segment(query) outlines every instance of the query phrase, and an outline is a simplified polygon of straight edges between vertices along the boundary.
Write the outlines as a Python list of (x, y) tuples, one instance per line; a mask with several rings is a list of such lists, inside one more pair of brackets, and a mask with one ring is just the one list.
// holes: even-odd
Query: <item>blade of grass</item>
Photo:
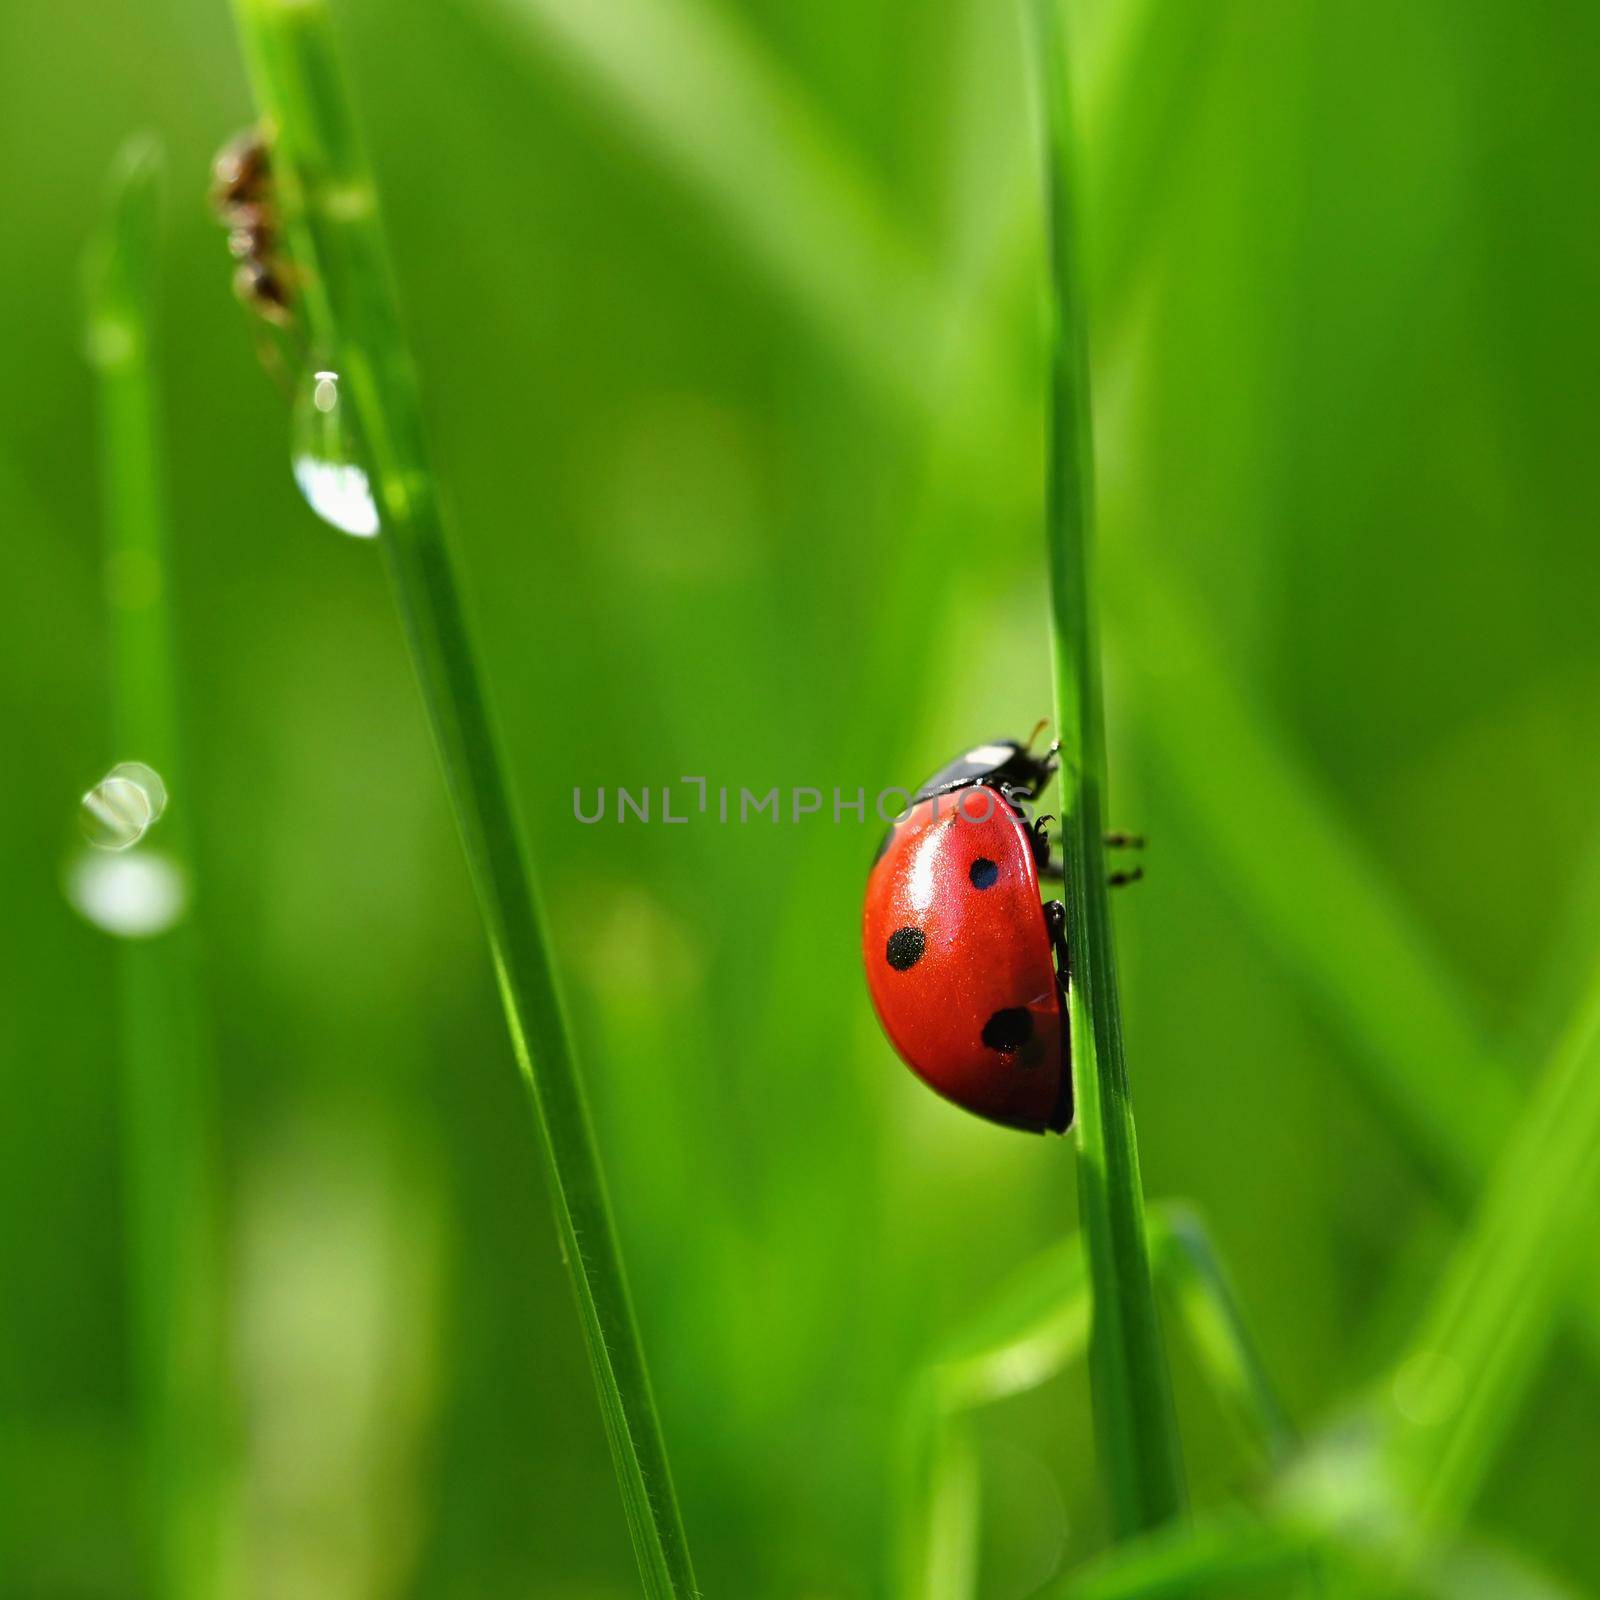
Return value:
[(972, 1411), (1043, 1384), (1071, 1364), (1087, 1346), (1090, 1317), (1089, 1283), (1082, 1245), (1076, 1236), (1031, 1263), (994, 1297), (976, 1320), (945, 1345), (919, 1375), (909, 1391), (901, 1425), (894, 1591), (906, 1600), (960, 1600), (975, 1593), (977, 1537), (978, 1483), (964, 1418)]
[(1592, 1235), (1600, 1200), (1600, 971), (1596, 967), (1585, 996), (1519, 1122), (1472, 1224), (1459, 1245), (1407, 1359), (1399, 1366), (1389, 1392), (1395, 1422), (1388, 1448), (1395, 1471), (1418, 1500), (1421, 1529), (1430, 1540), (1453, 1535), (1469, 1510), (1554, 1333), (1554, 1317), (1580, 1242)]
[(581, 1082), (504, 763), (447, 547), (435, 481), (424, 444), (418, 381), (403, 334), (373, 183), (348, 97), (327, 6), (320, 0), (237, 0), (236, 14), (256, 93), (274, 136), (273, 155), (292, 256), (300, 272), (310, 336), (347, 382), (371, 465), (389, 570), (487, 931), (514, 1049), (536, 1110), (565, 1261), (569, 1269), (633, 1546), (648, 1596), (685, 1597), (696, 1593), (692, 1569)]
[(1042, 1589), (1037, 1600), (1157, 1600), (1186, 1595), (1239, 1593), (1237, 1586), (1296, 1574), (1309, 1579), (1313, 1572), (1318, 1542), (1304, 1531), (1239, 1512), (1213, 1514), (1184, 1527), (1166, 1529), (1139, 1537), (1096, 1563)]
[[(1262, 1595), (1383, 1595), (1393, 1600), (1575, 1600), (1577, 1591), (1530, 1567), (1517, 1556), (1476, 1540), (1456, 1543), (1437, 1551), (1435, 1559), (1411, 1574), (1403, 1589), (1392, 1589), (1392, 1547), (1285, 1517), (1231, 1509), (1140, 1537), (1040, 1590), (1035, 1600), (1176, 1600), (1180, 1596)], [(1286, 1590), (1282, 1585), (1297, 1578), (1296, 1587)]]
[(477, 0), (481, 11), (502, 21), (504, 34), (552, 52), (636, 127), (644, 143), (699, 193), (749, 248), (756, 260), (830, 338), (869, 388), (886, 388), (915, 415), (927, 409), (938, 387), (928, 382), (930, 353), (943, 347), (947, 322), (933, 275), (896, 226), (886, 198), (801, 88), (726, 6), (690, 0)]
[[(975, 1559), (977, 1492), (965, 1422), (977, 1409), (1034, 1389), (1064, 1372), (1088, 1346), (1091, 1312), (1090, 1281), (1080, 1236), (1075, 1236), (1024, 1267), (920, 1372), (909, 1393), (901, 1427), (899, 1530), (895, 1592), (911, 1600), (930, 1600), (975, 1592), (951, 1579), (952, 1572), (972, 1575)], [(1296, 1435), (1257, 1352), (1227, 1273), (1201, 1219), (1185, 1206), (1152, 1206), (1148, 1219), (1150, 1259), (1156, 1284), (1174, 1303), (1219, 1398), (1232, 1410), (1269, 1465), (1282, 1465)]]
[(1230, 1278), (1201, 1218), (1185, 1206), (1166, 1205), (1152, 1209), (1150, 1220), (1152, 1267), (1159, 1286), (1176, 1312), (1215, 1391), (1234, 1416), (1242, 1435), (1256, 1444), (1267, 1464), (1280, 1465), (1295, 1445), (1295, 1431), (1262, 1362)]
[[(1271, 957), (1293, 974), (1349, 1042), (1346, 1067), (1445, 1197), (1464, 1211), (1491, 1173), (1505, 1127), (1516, 1120), (1519, 1092), (1513, 1068), (1485, 1044), (1450, 974), (1421, 936), (1376, 867), (1325, 801), (1314, 781), (1296, 764), (1209, 644), (1195, 608), (1177, 583), (1154, 563), (1131, 560), (1122, 565), (1128, 587), (1117, 589), (1120, 654), (1144, 742), (1184, 799), (1183, 815), (1198, 827)], [(1579, 1274), (1568, 1285), (1581, 1334), (1592, 1359), (1600, 1359), (1600, 1296), (1592, 1274)], [(1236, 803), (1240, 791), (1255, 797), (1248, 812)], [(1473, 1085), (1470, 1097), (1458, 1092), (1463, 1080)]]
[[(222, 1350), (213, 1094), (192, 927), (183, 919), (154, 937), (123, 940), (117, 952), (133, 1345), (142, 1438), (142, 1501), (150, 1594), (211, 1600), (224, 1590), (221, 1573), (225, 1487)], [(188, 793), (179, 747), (177, 673), (172, 637), (169, 542), (157, 385), (152, 350), (162, 170), (160, 150), (149, 140), (134, 140), (116, 158), (105, 224), (86, 261), (87, 347), (97, 383), (113, 734), (119, 759), (139, 760), (160, 773), (169, 795), (160, 823), (161, 854), (178, 873), (188, 874)]]
[(1092, 452), (1085, 311), (1073, 207), (1075, 151), (1064, 30), (1056, 0), (1025, 0), (1042, 123), (1053, 322), (1046, 523), (1058, 725), (1061, 744), (1063, 829), (1073, 970), (1069, 990), (1080, 1204), (1094, 1301), (1090, 1358), (1101, 1466), (1115, 1531), (1122, 1537), (1161, 1524), (1181, 1513), (1185, 1495), (1164, 1347), (1151, 1282), (1134, 1120), (1123, 1055), (1119, 997), (1103, 847), (1106, 764), (1092, 553)]
[[(1239, 685), (1230, 680), (1195, 611), (1174, 579), (1149, 562), (1127, 562), (1120, 571), (1127, 587), (1118, 589), (1121, 645), (1142, 735), (1185, 798), (1185, 813), (1202, 827), (1233, 889), (1279, 960), (1296, 971), (1358, 1045), (1350, 1064), (1437, 1183), (1461, 1202), (1472, 1195), (1488, 1169), (1501, 1125), (1514, 1114), (1516, 1093), (1510, 1073), (1485, 1050), (1439, 961), (1410, 930), (1403, 907), (1328, 808), (1311, 780), (1294, 765)], [(1464, 1075), (1474, 1084), (1471, 1097), (1458, 1093)], [(1246, 812), (1237, 803), (1241, 792), (1255, 797)]]

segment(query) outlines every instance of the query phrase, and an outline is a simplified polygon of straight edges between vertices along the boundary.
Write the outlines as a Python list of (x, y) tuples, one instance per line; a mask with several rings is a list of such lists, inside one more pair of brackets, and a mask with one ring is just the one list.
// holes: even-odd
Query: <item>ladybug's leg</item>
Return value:
[(1064, 993), (1070, 980), (1070, 956), (1067, 939), (1067, 908), (1063, 901), (1052, 901), (1044, 904), (1043, 908), (1047, 929), (1055, 953), (1059, 983)]
[(1030, 826), (1030, 842), (1037, 866), (1041, 871), (1048, 867), (1050, 860), (1050, 842), (1047, 824), (1055, 819), (1049, 814), (1043, 814), (1034, 819)]
[(1045, 814), (1035, 819), (1030, 828), (1030, 842), (1038, 874), (1042, 877), (1064, 882), (1064, 865), (1053, 859), (1047, 824), (1053, 820), (1051, 815)]
[(1061, 748), (1059, 737), (1051, 743), (1039, 760), (1040, 786), (1047, 784), (1060, 768), (1059, 756)]
[[(1144, 836), (1125, 832), (1108, 832), (1102, 837), (1107, 848), (1142, 850), (1145, 845)], [(1109, 887), (1119, 887), (1139, 881), (1144, 875), (1142, 866), (1110, 873), (1107, 880)]]

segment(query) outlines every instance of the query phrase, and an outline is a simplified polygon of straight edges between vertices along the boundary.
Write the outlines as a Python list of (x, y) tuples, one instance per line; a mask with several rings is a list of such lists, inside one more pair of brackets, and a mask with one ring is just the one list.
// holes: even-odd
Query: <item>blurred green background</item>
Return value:
[[(573, 786), (907, 784), (974, 739), (1025, 732), (1050, 708), (1039, 514), (1043, 322), (1033, 154), (1016, 15), (997, 0), (464, 0), (422, 9), (348, 0), (338, 17), (381, 186), (456, 541), (547, 901), (694, 1555), (707, 1594), (826, 1600), (881, 1592), (896, 1410), (915, 1364), (1006, 1276), (1074, 1225), (1071, 1147), (985, 1127), (929, 1097), (880, 1040), (858, 969), (858, 903), (878, 824), (577, 825)], [(1117, 904), (1145, 1184), (1206, 1214), (1294, 1413), (1309, 1426), (1385, 1370), (1421, 1309), (1459, 1218), (1381, 1097), (1394, 1054), (1436, 1052), (1470, 1118), (1480, 1052), (1532, 1077), (1600, 935), (1600, 543), (1596, 539), (1600, 10), (1568, 3), (1102, 0), (1079, 11), (1115, 819), (1152, 835), (1148, 881)], [(169, 153), (161, 338), (191, 790), (202, 939), (220, 1104), (243, 1593), (265, 1596), (516, 1595), (592, 1600), (635, 1592), (621, 1512), (483, 942), (376, 550), (317, 523), (289, 478), (285, 406), (258, 365), (205, 197), (209, 156), (251, 113), (224, 5), (9, 7), (0, 19), (7, 210), (0, 264), (0, 508), (11, 573), (0, 604), (0, 684), (8, 746), (0, 931), (0, 1595), (139, 1594), (113, 949), (60, 895), (78, 795), (124, 752), (109, 745), (91, 380), (83, 359), (77, 267), (117, 144), (148, 128)], [(1017, 1600), (1104, 1541), (1082, 1372), (983, 1418), (985, 1600)], [(1593, 1480), (1600, 1409), (1592, 1372), (1561, 1342), (1480, 1506), (1478, 1525), (1578, 1585), (1600, 1584), (1600, 1528), (1574, 1486)], [(1188, 1462), (1201, 1501), (1247, 1486), (1251, 1470), (1181, 1352), (1174, 1357)], [(1347, 892), (1396, 928), (1417, 970), (1370, 962)], [(1421, 981), (1453, 1021), (1447, 1037), (1413, 1003)]]

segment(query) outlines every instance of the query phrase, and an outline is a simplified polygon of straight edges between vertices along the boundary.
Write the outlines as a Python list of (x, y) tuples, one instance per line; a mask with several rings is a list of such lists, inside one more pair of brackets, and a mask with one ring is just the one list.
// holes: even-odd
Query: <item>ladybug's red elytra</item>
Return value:
[(1055, 769), (1054, 751), (1037, 758), (1016, 741), (996, 741), (971, 750), (936, 773), (916, 791), (906, 816), (889, 830), (869, 875), (863, 919), (863, 951), (872, 1004), (891, 1043), (916, 1074), (940, 1095), (995, 1123), (1035, 1132), (1067, 1130), (1074, 1116), (1065, 1000), (1068, 968), (1063, 903), (1040, 904), (1039, 877), (1051, 868), (1048, 837), (1025, 811)]

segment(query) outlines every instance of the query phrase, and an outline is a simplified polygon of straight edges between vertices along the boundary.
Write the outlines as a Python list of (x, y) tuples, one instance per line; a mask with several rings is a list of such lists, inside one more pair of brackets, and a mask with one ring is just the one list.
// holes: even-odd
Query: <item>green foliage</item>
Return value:
[(693, 1574), (613, 1226), (610, 1205), (506, 772), (445, 542), (438, 492), (425, 448), (415, 372), (401, 331), (374, 187), (353, 121), (326, 8), (316, 0), (241, 0), (237, 13), (270, 137), (271, 160), (308, 336), (350, 386), (359, 435), (366, 447), (391, 576), (485, 922), (513, 1045), (538, 1116), (564, 1257), (570, 1273), (644, 1591), (655, 1600), (694, 1594)]
[[(125, 1187), (126, 1292), (137, 1412), (137, 1505), (142, 1528), (139, 1570), (150, 1594), (197, 1600), (223, 1591), (231, 1477), (226, 1450), (230, 1411), (224, 1377), (219, 1181), (214, 1146), (214, 1078), (193, 927), (185, 915), (151, 938), (119, 939), (116, 951), (116, 1055), (119, 1061), (118, 1146)], [(95, 377), (104, 532), (100, 568), (107, 617), (111, 745), (101, 747), (105, 767), (134, 760), (158, 772), (167, 797), (149, 848), (141, 842), (120, 859), (159, 855), (191, 901), (189, 831), (194, 799), (181, 749), (177, 659), (174, 654), (171, 546), (157, 372), (156, 292), (163, 180), (162, 150), (149, 138), (125, 144), (114, 165), (105, 221), (87, 257), (85, 276), (86, 349)], [(84, 869), (115, 865), (91, 852), (79, 859)]]
[(1384, 1444), (1394, 1457), (1389, 1467), (1417, 1507), (1423, 1535), (1431, 1539), (1453, 1536), (1462, 1525), (1505, 1441), (1553, 1335), (1560, 1300), (1575, 1270), (1600, 1193), (1600, 974), (1597, 970), (1510, 1138), (1469, 1230), (1458, 1245), (1421, 1326), (1391, 1385), (1391, 1435)]
[(1108, 826), (1106, 744), (1093, 538), (1095, 511), (1092, 416), (1080, 246), (1075, 212), (1076, 132), (1070, 111), (1069, 62), (1058, 0), (1027, 0), (1042, 116), (1051, 311), (1046, 520), (1068, 922), (1072, 969), (1068, 992), (1080, 1209), (1093, 1294), (1090, 1351), (1097, 1433), (1114, 1530), (1123, 1537), (1170, 1521), (1184, 1506), (1183, 1470), (1149, 1268), (1143, 1192), (1127, 1072), (1103, 838)]
[[(1063, 1374), (1089, 1347), (1094, 1294), (1084, 1241), (1074, 1238), (1027, 1265), (919, 1374), (910, 1388), (902, 1429), (901, 1504), (896, 1591), (908, 1600), (960, 1599), (976, 1593), (980, 1500), (971, 1427), (976, 1412), (1037, 1388)], [(1191, 1211), (1152, 1211), (1148, 1224), (1148, 1253), (1158, 1285), (1168, 1293), (1218, 1395), (1233, 1408), (1248, 1438), (1274, 1467), (1284, 1465), (1292, 1429), (1246, 1329), (1239, 1305), (1205, 1227)], [(1197, 1551), (1232, 1547), (1216, 1528), (1156, 1549), (1169, 1550), (1186, 1575)], [(1240, 1529), (1239, 1556), (1254, 1542)], [(1143, 1558), (1136, 1555), (1128, 1570), (1139, 1570)]]
[[(1008, 7), (745, 0), (509, 1), (407, 10), (342, 0), (334, 16), (380, 190), (455, 555), (540, 883), (699, 1578), (707, 1594), (865, 1600), (885, 1587), (910, 1375), (1065, 1237), (1076, 1176), (1068, 1147), (980, 1127), (928, 1097), (888, 1055), (862, 993), (853, 921), (876, 821), (577, 825), (572, 787), (738, 786), (903, 784), (973, 738), (1030, 728), (1052, 699), (1040, 554), (1042, 244), (1023, 40)], [(1553, 1308), (1591, 1302), (1594, 1204), (1556, 1183), (1482, 1197), (1594, 957), (1600, 670), (1594, 627), (1595, 97), (1600, 25), (1573, 7), (1088, 1), (1072, 12), (1096, 403), (1097, 567), (1116, 822), (1150, 836), (1146, 882), (1116, 904), (1120, 989), (1146, 1188), (1205, 1214), (1253, 1337), (1308, 1439), (1303, 1470), (1331, 1486), (1374, 1483), (1372, 1418), (1485, 1216), (1509, 1217), (1529, 1270), (1469, 1279), (1529, 1301), (1459, 1517), (1417, 1573), (1421, 1593), (1558, 1594), (1600, 1586), (1600, 1533), (1583, 1502), (1599, 1426), (1589, 1351)], [(169, 821), (191, 826), (215, 1059), (242, 1523), (234, 1556), (242, 1588), (326, 1595), (533, 1593), (612, 1600), (638, 1583), (527, 1118), (377, 549), (329, 533), (295, 496), (281, 399), (259, 371), (203, 194), (208, 157), (251, 108), (223, 14), (157, 2), (92, 30), (69, 8), (16, 13), (6, 111), (19, 153), (1, 261), (0, 506), (12, 559), (0, 643), (11, 774), (0, 841), (0, 1057), (9, 1107), (0, 1134), (0, 1594), (141, 1594), (133, 1355), (117, 957), (59, 896), (75, 798), (103, 771), (108, 655), (93, 461), (99, 411), (71, 286), (109, 156), (132, 127), (154, 126), (171, 157), (157, 343), (186, 768)], [(1191, 1527), (1110, 1549), (1083, 1370), (965, 1414), (938, 1531), (983, 1600), (1122, 1582), (1145, 1560), (1209, 1592), (1287, 1594), (1323, 1527), (1250, 1439), (1171, 1300), (1172, 1380), (1193, 1507)], [(1396, 1544), (1334, 1553), (1329, 1588), (1379, 1580)], [(1533, 1239), (1576, 1236), (1578, 1258), (1549, 1277)]]

